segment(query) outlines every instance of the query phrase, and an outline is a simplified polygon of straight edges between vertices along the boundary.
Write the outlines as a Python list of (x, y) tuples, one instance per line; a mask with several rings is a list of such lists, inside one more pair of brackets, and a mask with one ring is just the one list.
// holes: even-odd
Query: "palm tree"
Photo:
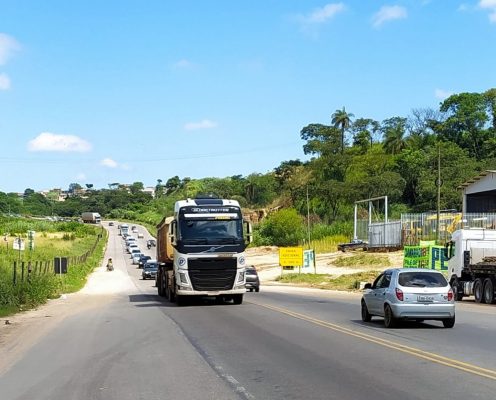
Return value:
[(383, 121), (382, 129), (384, 136), (383, 147), (388, 154), (397, 154), (401, 152), (406, 146), (406, 140), (405, 136), (406, 132), (406, 118), (394, 117)]
[(332, 115), (332, 123), (334, 127), (340, 128), (341, 132), (341, 153), (345, 152), (344, 151), (344, 136), (345, 132), (350, 126), (351, 122), (351, 118), (354, 117), (354, 114), (346, 112), (344, 105), (342, 110), (336, 110)]

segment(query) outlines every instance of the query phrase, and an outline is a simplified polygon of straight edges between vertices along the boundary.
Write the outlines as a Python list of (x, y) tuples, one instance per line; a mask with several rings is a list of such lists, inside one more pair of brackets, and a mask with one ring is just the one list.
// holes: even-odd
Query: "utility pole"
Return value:
[(436, 238), (438, 243), (436, 244), (439, 244), (440, 236), (440, 216), (441, 188), (441, 184), (442, 186), (441, 177), (441, 147), (439, 142), (438, 145), (438, 174), (436, 182), (437, 186), (437, 223)]
[(307, 224), (308, 242), (308, 247), (310, 250), (311, 246), (310, 243), (311, 239), (310, 226), (310, 221), (309, 202), (309, 197), (308, 186), (307, 184), (306, 191), (307, 210)]

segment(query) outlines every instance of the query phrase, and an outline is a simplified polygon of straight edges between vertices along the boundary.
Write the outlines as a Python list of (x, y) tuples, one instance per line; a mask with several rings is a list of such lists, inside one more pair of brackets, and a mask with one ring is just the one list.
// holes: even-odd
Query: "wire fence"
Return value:
[[(40, 260), (22, 261), (18, 260), (12, 261), (12, 264), (1, 267), (4, 271), (9, 269), (9, 265), (12, 269), (12, 281), (14, 285), (20, 282), (29, 281), (32, 277), (36, 277), (46, 275), (54, 275), (56, 272), (57, 259), (66, 259), (66, 266), (72, 265), (74, 266), (84, 264), (93, 254), (97, 246), (103, 235), (99, 234), (89, 250), (80, 255), (65, 257), (56, 257), (50, 260)], [(57, 265), (60, 269), (60, 264)]]

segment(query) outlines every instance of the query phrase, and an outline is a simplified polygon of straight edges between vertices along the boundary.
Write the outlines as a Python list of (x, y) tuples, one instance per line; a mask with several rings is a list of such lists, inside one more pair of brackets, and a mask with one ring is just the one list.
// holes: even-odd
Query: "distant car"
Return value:
[[(133, 260), (133, 264), (137, 264), (138, 264), (141, 253), (140, 249), (136, 247), (132, 247), (130, 251), (131, 257)], [(134, 258), (137, 257), (138, 257), (138, 260), (136, 260), (136, 263), (134, 262)]]
[(144, 238), (144, 234), (140, 232), (141, 233), (138, 233), (137, 237), (139, 238), (137, 239)]
[(132, 226), (131, 231), (134, 233), (138, 232), (137, 231), (137, 227), (136, 226)]
[(147, 240), (147, 246), (148, 248), (155, 247), (156, 247), (156, 240), (154, 239), (149, 239), (151, 240)]
[(157, 274), (158, 266), (158, 264), (156, 260), (148, 260), (144, 265), (142, 273), (142, 278), (143, 280), (150, 279), (155, 279)]
[(377, 277), (373, 284), (367, 283), (364, 288), (364, 292), (361, 302), (361, 314), (363, 322), (369, 322), (373, 316), (384, 317), (384, 323), (387, 328), (392, 328), (401, 320), (415, 320), (421, 322), (425, 320), (441, 320), (445, 328), (452, 328), (455, 323), (455, 301), (452, 289), (442, 273), (433, 270), (410, 268), (387, 269)]
[(260, 281), (255, 267), (253, 266), (247, 266), (245, 270), (245, 274), (246, 282), (245, 286), (250, 292), (254, 290), (255, 292), (259, 292), (260, 288)]
[(108, 226), (114, 226), (114, 222), (110, 221), (108, 224)]
[(135, 253), (137, 254), (132, 254), (132, 264), (135, 265), (139, 264), (139, 262), (141, 255), (140, 253)]
[(139, 249), (138, 245), (134, 242), (131, 242), (126, 248), (128, 253), (132, 253), (132, 250), (135, 249)]
[(149, 260), (151, 260), (152, 257), (147, 255), (141, 254), (140, 259), (138, 264), (139, 268), (143, 268), (144, 264)]

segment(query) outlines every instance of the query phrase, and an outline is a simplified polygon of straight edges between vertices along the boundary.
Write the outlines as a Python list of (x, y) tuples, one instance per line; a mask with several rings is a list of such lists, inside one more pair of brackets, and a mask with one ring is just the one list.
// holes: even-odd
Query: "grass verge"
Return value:
[(353, 290), (358, 290), (360, 282), (371, 282), (379, 275), (380, 271), (366, 271), (368, 272), (363, 272), (352, 274), (341, 275), (337, 277), (326, 274), (299, 274), (293, 273), (289, 274), (285, 274), (281, 277), (279, 277), (275, 280), (283, 283), (288, 283), (308, 287), (324, 289), (339, 290), (344, 290), (348, 291)]
[(345, 256), (338, 257), (331, 263), (337, 267), (360, 268), (365, 266), (374, 267), (387, 267), (391, 266), (391, 264), (388, 255), (372, 254), (363, 253), (347, 257)]
[[(30, 274), (26, 274), (23, 281), (18, 274), (16, 286), (13, 284), (10, 254), (1, 255), (5, 264), (0, 266), (0, 316), (4, 316), (35, 307), (46, 302), (47, 299), (59, 297), (63, 293), (69, 293), (78, 291), (85, 285), (88, 274), (101, 262), (107, 241), (107, 232), (100, 229), (89, 229), (84, 238), (67, 240), (62, 237), (58, 238), (54, 236), (46, 242), (41, 238), (37, 242), (37, 247), (30, 256), (41, 255), (46, 260), (53, 260), (53, 256), (79, 256), (87, 252), (96, 245), (91, 255), (83, 262), (80, 257), (74, 257), (74, 261), (68, 265), (68, 273), (61, 276), (53, 274), (53, 264), (45, 274), (34, 271)], [(103, 236), (96, 242), (99, 235)], [(66, 245), (71, 242), (71, 246)]]

